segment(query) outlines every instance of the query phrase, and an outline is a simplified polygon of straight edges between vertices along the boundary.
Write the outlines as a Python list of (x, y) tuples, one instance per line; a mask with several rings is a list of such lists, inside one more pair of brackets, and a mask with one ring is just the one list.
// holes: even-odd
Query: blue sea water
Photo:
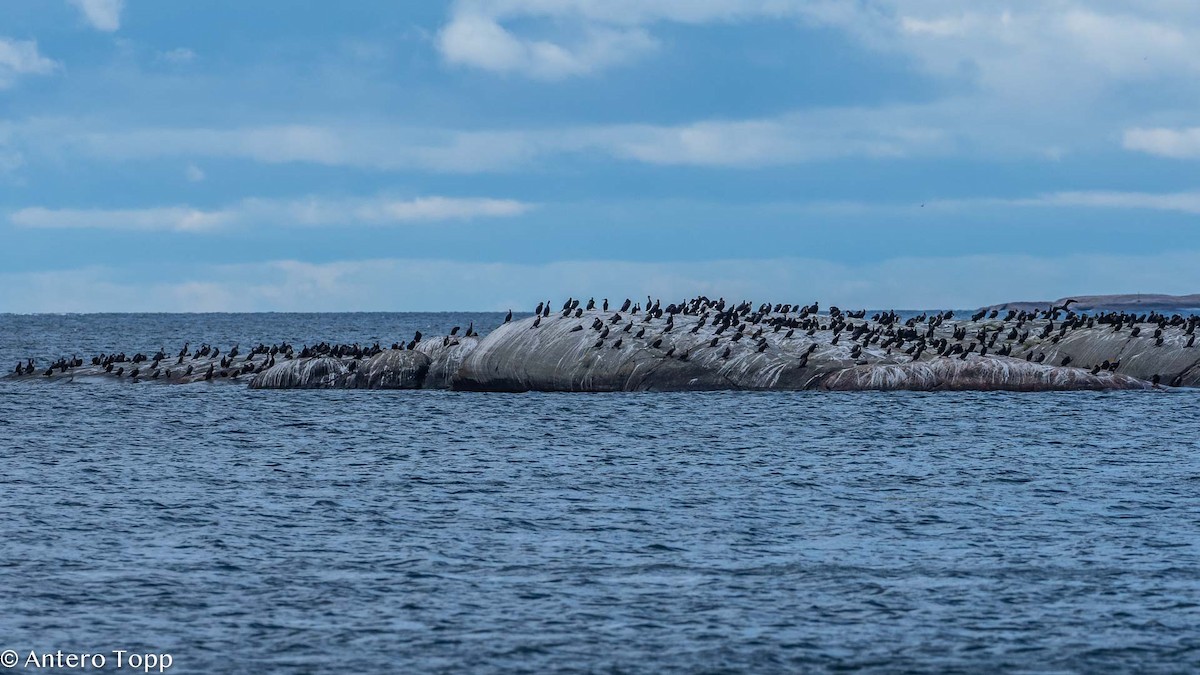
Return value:
[[(0, 382), (0, 649), (77, 652), (123, 649), (173, 654), (173, 673), (500, 672), (1196, 672), (1200, 662), (1200, 393), (878, 393), (484, 394), (425, 391), (252, 391), (237, 385), (156, 386), (107, 383)], [(176, 350), (184, 342), (390, 342), (475, 321), (482, 331), (500, 323), (501, 314), (216, 315), (0, 316), (0, 362), (117, 350)]]

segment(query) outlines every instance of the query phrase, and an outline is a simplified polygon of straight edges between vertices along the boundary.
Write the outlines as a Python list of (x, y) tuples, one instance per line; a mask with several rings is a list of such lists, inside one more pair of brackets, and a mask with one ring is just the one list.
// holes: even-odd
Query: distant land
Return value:
[(1042, 310), (1063, 304), (1067, 299), (1072, 298), (1078, 301), (1070, 306), (1075, 311), (1114, 310), (1120, 311), (1200, 309), (1200, 294), (1179, 295), (1155, 294), (1120, 294), (1118, 295), (1080, 295), (1070, 296), (1051, 301), (1027, 301), (1011, 302), (989, 306), (985, 309), (1014, 309), (1019, 311)]

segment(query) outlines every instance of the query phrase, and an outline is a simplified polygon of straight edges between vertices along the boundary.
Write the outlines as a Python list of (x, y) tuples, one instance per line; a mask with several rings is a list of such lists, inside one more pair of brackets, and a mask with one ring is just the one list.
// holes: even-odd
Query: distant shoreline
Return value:
[(1120, 311), (1143, 310), (1200, 310), (1200, 294), (1181, 295), (1153, 294), (1117, 294), (1115, 295), (1085, 295), (1069, 296), (1050, 301), (1020, 301), (989, 305), (984, 309), (1014, 309), (1020, 311), (1042, 310), (1054, 306), (1060, 306), (1068, 300), (1073, 299), (1071, 309), (1075, 311), (1111, 310)]

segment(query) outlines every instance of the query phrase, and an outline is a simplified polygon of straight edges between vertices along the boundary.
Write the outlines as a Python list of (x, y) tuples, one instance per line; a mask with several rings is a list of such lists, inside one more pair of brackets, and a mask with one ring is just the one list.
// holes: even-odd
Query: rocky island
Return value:
[(1050, 303), (1043, 309), (988, 308), (963, 317), (951, 312), (927, 312), (902, 318), (897, 312), (850, 311), (818, 305), (736, 303), (700, 297), (669, 304), (647, 298), (645, 305), (627, 300), (618, 307), (570, 299), (556, 309), (542, 302), (531, 317), (507, 320), (488, 334), (420, 335), (386, 349), (378, 345), (258, 345), (246, 352), (184, 347), (178, 354), (98, 355), (85, 364), (82, 359), (61, 359), (52, 365), (21, 364), (7, 377), (40, 382), (102, 377), (144, 383), (240, 382), (252, 388), (437, 389), (498, 392), (554, 391), (575, 392), (737, 390), (999, 390), (1022, 391), (1131, 389), (1200, 386), (1200, 349), (1195, 344), (1198, 315), (1114, 311), (1091, 313), (1076, 310), (1077, 301)]

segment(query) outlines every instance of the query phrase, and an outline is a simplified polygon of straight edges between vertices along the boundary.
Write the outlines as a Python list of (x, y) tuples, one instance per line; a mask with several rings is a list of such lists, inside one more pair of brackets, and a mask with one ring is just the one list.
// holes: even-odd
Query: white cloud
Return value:
[(70, 0), (82, 13), (85, 19), (97, 30), (108, 32), (114, 32), (120, 28), (120, 17), (124, 4), (124, 0)]
[(188, 181), (194, 183), (203, 182), (206, 178), (205, 172), (199, 167), (194, 164), (189, 164), (185, 170), (185, 175)]
[(43, 56), (39, 53), (36, 41), (23, 41), (0, 38), (0, 89), (4, 89), (13, 85), (18, 77), (25, 75), (45, 75), (53, 72), (60, 66), (57, 62)]
[[(437, 44), (444, 59), (451, 64), (474, 67), (498, 73), (518, 73), (541, 79), (555, 79), (588, 74), (636, 60), (653, 51), (659, 44), (642, 26), (659, 21), (698, 23), (766, 17), (774, 18), (822, 15), (827, 3), (800, 2), (796, 0), (594, 0), (464, 0), (456, 3), (448, 22), (439, 33)], [(521, 35), (505, 27), (505, 21), (530, 17), (548, 19), (555, 23), (557, 41)]]
[(742, 167), (748, 168), (799, 163), (843, 157), (902, 157), (917, 154), (940, 154), (952, 149), (954, 141), (938, 129), (899, 107), (881, 111), (858, 109), (825, 109), (765, 119), (734, 121), (709, 121), (676, 126), (631, 125), (577, 130), (569, 135), (577, 141), (615, 157), (653, 164)]
[(1170, 211), (1194, 214), (1200, 214), (1200, 192), (1153, 193), (1108, 191), (1075, 191), (1056, 193), (1033, 199), (1012, 201), (1017, 205), (1099, 208), (1139, 209)]
[(51, 209), (36, 207), (20, 209), (10, 215), (10, 222), (20, 227), (42, 229), (100, 229), (187, 232), (193, 233), (241, 227), (270, 226), (379, 226), (401, 223), (519, 216), (534, 207), (528, 204), (512, 200), (435, 197), (405, 200), (382, 198), (337, 200), (314, 198), (287, 200), (248, 199), (222, 209), (205, 210), (182, 206), (129, 209)]
[[(102, 268), (30, 273), (0, 273), (0, 307), (16, 312), (181, 311), (397, 311), (496, 310), (529, 308), (548, 296), (564, 301), (566, 296), (624, 298), (650, 294), (668, 300), (703, 294), (760, 301), (833, 303), (843, 307), (887, 308), (967, 308), (1006, 301), (1051, 298), (1081, 293), (1192, 292), (1200, 281), (1195, 250), (1153, 255), (1074, 255), (1043, 257), (1013, 255), (897, 258), (870, 264), (848, 264), (801, 258), (670, 262), (567, 261), (538, 264), (484, 263), (444, 260), (392, 259), (311, 263), (290, 261), (184, 268)], [(130, 297), (139, 298), (135, 308), (127, 304)]]
[(1126, 149), (1171, 158), (1181, 159), (1200, 158), (1200, 127), (1179, 129), (1159, 128), (1137, 128), (1126, 130), (1123, 139), (1123, 145)]
[[(871, 109), (823, 109), (763, 119), (703, 121), (678, 125), (625, 124), (497, 131), (461, 131), (356, 124), (344, 126), (290, 125), (232, 128), (164, 128), (121, 131), (87, 130), (85, 123), (67, 120), (16, 125), (11, 135), (29, 151), (52, 157), (77, 153), (108, 161), (140, 160), (162, 158), (235, 158), (267, 163), (306, 163), (388, 170), (427, 170), (441, 172), (470, 173), (536, 168), (541, 160), (572, 156), (605, 157), (650, 164), (748, 168), (792, 164), (842, 157), (897, 157), (950, 154), (964, 144), (993, 142), (985, 132), (974, 139), (947, 135), (938, 123), (957, 113), (952, 105), (935, 112), (921, 107)], [(1007, 153), (1040, 154), (1040, 146), (1006, 142), (1000, 150)]]
[(185, 48), (177, 48), (159, 53), (159, 58), (170, 63), (179, 65), (189, 63), (193, 61), (197, 58), (197, 54), (193, 50)]
[(476, 14), (457, 15), (438, 35), (438, 45), (445, 59), (452, 64), (470, 66), (500, 73), (518, 73), (549, 80), (590, 73), (615, 65), (632, 61), (655, 47), (656, 43), (644, 30), (589, 27), (578, 44), (567, 46), (544, 40), (519, 39), (490, 17)]
[(227, 226), (233, 221), (229, 211), (207, 211), (186, 207), (167, 207), (140, 209), (84, 210), (68, 209), (50, 209), (39, 207), (30, 207), (11, 213), (10, 220), (13, 224), (21, 227), (41, 229), (84, 229), (170, 230), (184, 232), (200, 232)]
[[(1157, 193), (1118, 191), (1063, 191), (1026, 198), (1009, 199), (995, 198), (984, 198), (930, 201), (928, 207), (935, 210), (969, 210), (981, 207), (1033, 207), (1119, 209), (1165, 211), (1200, 215), (1200, 191), (1189, 191), (1166, 193)], [(875, 205), (842, 205), (843, 208), (856, 207), (861, 211), (868, 211), (894, 208)]]

